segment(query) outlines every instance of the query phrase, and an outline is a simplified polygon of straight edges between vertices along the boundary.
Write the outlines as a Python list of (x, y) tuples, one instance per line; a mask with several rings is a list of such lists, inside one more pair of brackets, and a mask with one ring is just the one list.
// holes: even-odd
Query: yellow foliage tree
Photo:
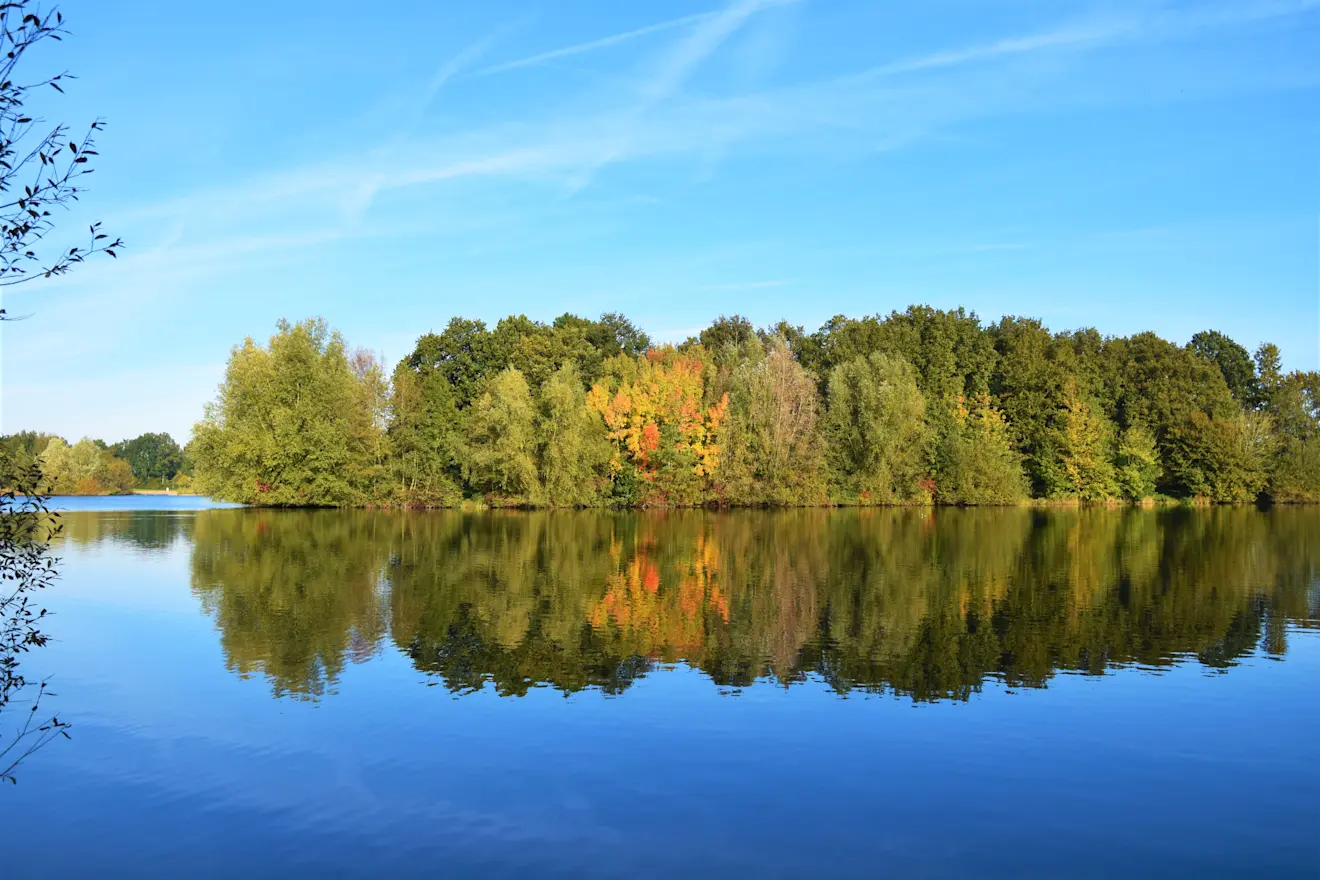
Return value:
[(615, 451), (612, 468), (616, 476), (631, 467), (642, 486), (639, 501), (650, 505), (675, 506), (698, 504), (710, 498), (711, 478), (720, 461), (719, 431), (728, 409), (727, 394), (708, 406), (704, 400), (704, 363), (699, 355), (681, 353), (671, 346), (649, 351), (635, 366), (617, 370), (614, 383), (598, 382), (588, 395), (588, 405), (602, 416)]

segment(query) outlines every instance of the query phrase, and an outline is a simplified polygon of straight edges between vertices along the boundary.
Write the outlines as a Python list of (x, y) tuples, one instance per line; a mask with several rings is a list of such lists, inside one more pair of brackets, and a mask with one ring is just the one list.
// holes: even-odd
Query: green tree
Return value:
[(945, 311), (926, 306), (910, 306), (905, 312), (892, 312), (880, 326), (881, 350), (901, 356), (916, 368), (919, 384), (927, 398), (928, 405), (962, 396), (975, 397), (988, 392), (997, 357), (993, 342), (976, 315), (961, 308)]
[(126, 494), (132, 491), (135, 481), (129, 465), (103, 448), (94, 439), (84, 438), (71, 447), (60, 438), (53, 438), (47, 444), (40, 458), (40, 466), (43, 473), (45, 490), (51, 494), (64, 495)]
[(1028, 495), (1020, 454), (1013, 447), (1011, 431), (1001, 410), (994, 407), (988, 394), (984, 392), (969, 401), (958, 401), (951, 413), (950, 425), (941, 438), (936, 455), (936, 496), (943, 504), (1000, 505), (1018, 503)]
[(517, 369), (508, 368), (493, 378), (466, 415), (466, 448), (464, 454), (464, 472), (473, 488), (492, 496), (492, 500), (514, 504), (538, 503), (542, 495), (536, 464), (536, 411), (526, 379)]
[[(998, 357), (990, 387), (1009, 422), (1016, 447), (1023, 455), (1034, 494), (1045, 498), (1077, 494), (1078, 473), (1070, 472), (1064, 461), (1061, 447), (1069, 438), (1066, 424), (1071, 404), (1077, 403), (1080, 392), (1072, 368), (1072, 347), (1058, 342), (1039, 320), (1006, 316), (990, 330)], [(1073, 428), (1077, 422), (1073, 412)]]
[(1117, 410), (1115, 421), (1124, 426), (1136, 423), (1148, 425), (1154, 432), (1160, 445), (1173, 425), (1186, 423), (1194, 411), (1209, 416), (1229, 417), (1240, 409), (1234, 401), (1222, 374), (1216, 365), (1151, 333), (1142, 333), (1125, 340), (1111, 342), (1105, 349), (1105, 355), (1116, 362), (1111, 366), (1121, 377), (1114, 383), (1122, 386), (1115, 399)]
[(363, 389), (364, 380), (350, 364), (342, 337), (318, 318), (292, 324), (282, 320), (265, 348), (249, 340), (233, 350), (217, 399), (207, 406), (204, 419), (195, 427), (196, 484), (203, 493), (227, 500), (276, 506), (361, 504), (371, 499), (379, 487), (373, 483), (382, 413), (367, 408), (378, 395)]
[(1288, 503), (1311, 503), (1320, 502), (1320, 437), (1311, 437), (1306, 439), (1284, 438), (1270, 474), (1267, 491), (1273, 501)]
[(1142, 333), (1124, 340), (1111, 340), (1104, 349), (1106, 384), (1113, 389), (1114, 412), (1110, 416), (1122, 428), (1139, 423), (1153, 432), (1161, 459), (1162, 481), (1161, 490), (1173, 495), (1188, 495), (1190, 484), (1204, 485), (1203, 475), (1212, 472), (1221, 473), (1217, 481), (1226, 486), (1228, 459), (1222, 457), (1216, 462), (1192, 460), (1189, 456), (1228, 449), (1234, 444), (1208, 440), (1213, 435), (1223, 438), (1233, 431), (1233, 418), (1243, 409), (1233, 398), (1218, 366), (1188, 349), (1177, 346), (1151, 333)]
[(588, 407), (586, 394), (575, 365), (569, 362), (553, 373), (540, 389), (537, 433), (544, 502), (552, 507), (590, 507), (600, 503), (605, 486), (612, 451), (601, 415)]
[(1162, 475), (1160, 460), (1153, 434), (1139, 424), (1134, 424), (1120, 434), (1115, 464), (1118, 486), (1125, 498), (1138, 501), (1152, 496)]
[(1256, 389), (1257, 395), (1256, 408), (1268, 408), (1282, 381), (1281, 355), (1277, 346), (1271, 343), (1261, 343), (1254, 356), (1256, 367)]
[(420, 373), (438, 372), (452, 389), (454, 402), (458, 409), (466, 409), (479, 393), (484, 382), (508, 365), (508, 353), (497, 351), (494, 337), (482, 321), (454, 317), (441, 334), (428, 333), (419, 338), (414, 350), (406, 360), (409, 366)]
[[(1277, 367), (1267, 371), (1269, 395), (1262, 403), (1274, 429), (1272, 438), (1277, 447), (1271, 466), (1267, 492), (1273, 500), (1289, 502), (1320, 501), (1320, 373), (1299, 371), (1280, 377)], [(1277, 355), (1266, 352), (1266, 362), (1277, 361)]]
[(1242, 413), (1227, 417), (1213, 417), (1195, 411), (1188, 420), (1171, 426), (1166, 459), (1166, 475), (1176, 492), (1219, 502), (1246, 502), (1255, 500), (1268, 478), (1266, 467), (1272, 452), (1268, 426), (1256, 413)]
[(1064, 385), (1064, 409), (1058, 430), (1059, 457), (1067, 494), (1085, 501), (1106, 500), (1116, 496), (1119, 490), (1113, 462), (1112, 427), (1102, 413), (1079, 393), (1075, 379), (1069, 376)]
[(97, 474), (95, 478), (100, 491), (115, 495), (131, 494), (137, 483), (129, 464), (125, 461), (103, 452)]
[(555, 319), (553, 326), (557, 331), (576, 327), (582, 330), (587, 340), (596, 350), (603, 360), (622, 354), (635, 358), (644, 355), (652, 346), (650, 337), (620, 313), (604, 313), (598, 320), (593, 321), (567, 313)]
[(742, 364), (733, 371), (729, 396), (729, 409), (723, 435), (723, 457), (718, 471), (727, 501), (737, 504), (767, 504), (777, 506), (815, 504), (825, 501), (825, 459), (819, 420), (816, 379), (799, 364), (783, 340), (774, 339), (768, 354), (756, 364)]
[(392, 493), (396, 503), (406, 506), (437, 507), (453, 506), (462, 499), (460, 458), (461, 442), (460, 418), (450, 383), (437, 370), (413, 368), (407, 360), (397, 365), (391, 385), (390, 418), (387, 435), (389, 441)]
[(41, 455), (51, 440), (56, 439), (64, 440), (54, 435), (32, 431), (22, 431), (15, 434), (0, 436), (0, 451), (9, 455), (10, 468), (14, 473), (25, 472), (38, 463)]
[(116, 444), (110, 450), (115, 456), (128, 462), (136, 479), (142, 483), (152, 480), (171, 480), (181, 467), (182, 450), (168, 433), (145, 433), (131, 440), (126, 440)]
[(52, 495), (71, 495), (82, 480), (93, 479), (100, 462), (99, 451), (87, 437), (71, 446), (58, 437), (48, 443), (39, 461), (47, 490)]
[(1257, 385), (1255, 367), (1247, 350), (1225, 334), (1212, 330), (1206, 330), (1193, 335), (1188, 347), (1200, 356), (1215, 363), (1218, 367), (1232, 396), (1244, 407), (1253, 406), (1259, 395)]
[(532, 390), (539, 389), (553, 372), (568, 364), (573, 364), (585, 383), (589, 384), (600, 378), (603, 362), (602, 353), (588, 337), (588, 325), (561, 321), (551, 327), (531, 320), (524, 315), (501, 319), (492, 335), (496, 351), (507, 352), (508, 364), (522, 372)]
[(926, 403), (916, 383), (915, 372), (907, 362), (895, 356), (875, 353), (868, 356), (860, 356), (836, 366), (830, 374), (825, 428), (832, 481), (841, 501), (883, 504), (930, 500), (930, 493), (921, 484), (928, 469), (929, 430), (925, 421)]
[(689, 340), (688, 347), (698, 341), (716, 365), (735, 365), (744, 359), (744, 349), (758, 338), (751, 321), (743, 316), (736, 314), (732, 316), (721, 315), (708, 327), (702, 330), (696, 340)]

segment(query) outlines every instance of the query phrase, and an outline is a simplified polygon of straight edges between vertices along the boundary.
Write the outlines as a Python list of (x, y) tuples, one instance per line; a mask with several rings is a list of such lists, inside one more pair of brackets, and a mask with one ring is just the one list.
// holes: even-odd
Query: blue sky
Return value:
[(109, 119), (92, 188), (67, 228), (98, 218), (129, 244), (119, 261), (102, 260), (65, 279), (9, 291), (4, 306), (30, 319), (3, 327), (1, 430), (40, 429), (113, 439), (165, 429), (183, 441), (219, 382), (230, 347), (248, 335), (266, 339), (277, 319), (318, 315), (392, 363), (455, 314), (483, 318), (623, 311), (662, 340), (680, 340), (722, 312), (818, 326), (832, 315), (886, 313), (914, 302), (1041, 318), (1054, 330), (1091, 326), (1113, 335), (1151, 329), (1182, 343), (1200, 328), (1222, 329), (1252, 349), (1263, 339), (1279, 343), (1289, 368), (1320, 366), (1317, 206), (1320, 202), (1320, 0), (1071, 0), (883, 2), (879, 0), (548, 0), (544, 2), (276, 3), (241, 12), (198, 4), (69, 1), (61, 5), (74, 36), (44, 48), (31, 70), (67, 68), (80, 77), (66, 95), (41, 98), (40, 115), (51, 120)]

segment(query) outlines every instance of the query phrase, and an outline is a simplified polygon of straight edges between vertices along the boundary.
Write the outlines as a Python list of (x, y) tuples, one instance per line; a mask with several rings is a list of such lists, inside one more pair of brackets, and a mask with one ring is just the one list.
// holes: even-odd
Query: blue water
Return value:
[[(1169, 639), (1150, 662), (1116, 659), (1095, 674), (1058, 659), (1047, 679), (1023, 685), (1010, 657), (991, 656), (977, 686), (962, 698), (914, 698), (887, 668), (844, 689), (831, 682), (810, 633), (795, 638), (795, 672), (759, 666), (750, 684), (732, 685), (715, 668), (744, 632), (772, 658), (790, 623), (789, 596), (821, 618), (834, 579), (862, 578), (861, 562), (811, 561), (821, 579), (816, 600), (796, 587), (765, 593), (788, 562), (728, 584), (741, 562), (724, 519), (700, 518), (690, 533), (729, 552), (717, 564), (727, 587), (729, 643), (697, 658), (696, 648), (659, 648), (626, 689), (535, 685), (567, 676), (561, 668), (528, 666), (532, 686), (519, 696), (502, 696), (497, 665), (478, 689), (459, 687), (423, 662), (409, 633), (417, 596), (441, 607), (452, 589), (496, 627), (510, 652), (534, 643), (525, 620), (551, 620), (579, 578), (555, 552), (565, 539), (521, 538), (524, 520), (462, 521), (454, 539), (425, 536), (442, 519), (385, 516), (355, 520), (353, 546), (310, 537), (307, 554), (288, 543), (296, 533), (320, 534), (350, 514), (278, 514), (252, 510), (179, 513), (70, 515), (59, 586), (49, 594), (57, 643), (35, 656), (60, 694), (50, 705), (74, 725), (72, 741), (54, 743), (25, 763), (16, 786), (0, 792), (3, 877), (422, 877), (1023, 877), (1316, 876), (1320, 801), (1320, 639), (1316, 557), (1261, 559), (1197, 590), (1240, 589), (1268, 623), (1272, 601), (1289, 610), (1274, 634), (1286, 647), (1251, 641), (1223, 664), (1168, 631), (1134, 630), (1147, 640)], [(335, 613), (294, 605), (328, 601), (315, 585), (330, 557), (345, 560), (342, 596), (359, 589), (354, 554), (380, 547), (362, 600), (382, 610), (387, 631), (373, 631), (356, 611), (333, 670), (302, 642), (337, 627)], [(964, 570), (985, 573), (1009, 620), (1041, 627), (1041, 646), (1059, 642), (1039, 605), (1013, 596), (1011, 581), (1037, 558), (1015, 543), (1002, 576), (989, 560)], [(441, 560), (499, 551), (454, 587), (434, 568), (435, 596), (404, 580), (410, 561), (442, 545)], [(578, 545), (600, 555), (643, 546), (652, 558), (688, 539), (688, 519), (641, 520), (640, 537)], [(1101, 579), (1076, 588), (1094, 608), (1131, 609), (1133, 584)], [(1152, 546), (1122, 545), (1158, 570), (1190, 526), (1170, 521)], [(521, 605), (514, 573), (545, 571), (539, 609)], [(772, 521), (751, 520), (746, 534), (763, 536), (757, 554), (785, 546)], [(677, 589), (662, 566), (646, 597)], [(1177, 594), (1171, 585), (1140, 611), (1146, 619)], [(882, 604), (905, 594), (897, 583), (865, 598)], [(727, 624), (707, 613), (706, 637), (714, 640)], [(432, 641), (455, 627), (419, 623)], [(961, 532), (991, 524), (970, 519), (946, 527)], [(762, 596), (774, 620), (757, 631)], [(610, 535), (634, 528), (634, 520), (611, 520)], [(1022, 526), (1028, 540), (1047, 524), (1031, 519)], [(895, 632), (904, 614), (877, 617)], [(1083, 524), (1058, 526), (1074, 542)], [(956, 662), (957, 648), (928, 662)]]
[(213, 500), (207, 497), (191, 495), (122, 495), (118, 496), (52, 496), (49, 500), (49, 507), (53, 510), (75, 512), (87, 511), (100, 512), (143, 511), (194, 511), (199, 510), (236, 508), (242, 506)]

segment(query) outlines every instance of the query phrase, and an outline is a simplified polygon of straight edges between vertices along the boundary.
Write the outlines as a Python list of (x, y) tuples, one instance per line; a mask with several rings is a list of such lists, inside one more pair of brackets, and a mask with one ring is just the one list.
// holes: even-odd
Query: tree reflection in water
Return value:
[(1283, 654), (1290, 626), (1320, 626), (1320, 546), (1306, 538), (1320, 526), (1320, 510), (1219, 508), (1206, 510), (822, 510), (638, 513), (385, 513), (361, 511), (210, 510), (187, 516), (70, 517), (67, 538), (76, 541), (110, 538), (157, 548), (181, 537), (191, 542), (191, 588), (217, 624), (228, 667), (241, 675), (263, 674), (277, 695), (313, 699), (332, 692), (345, 663), (366, 661), (390, 641), (417, 667), (458, 694), (490, 686), (503, 695), (520, 695), (537, 686), (620, 693), (659, 664), (685, 662), (728, 688), (769, 681), (787, 687), (813, 676), (839, 692), (894, 693), (916, 700), (967, 699), (992, 678), (1014, 687), (1041, 687), (1062, 670), (1096, 674), (1126, 663), (1158, 668), (1187, 660), (1223, 669), (1254, 650)]

